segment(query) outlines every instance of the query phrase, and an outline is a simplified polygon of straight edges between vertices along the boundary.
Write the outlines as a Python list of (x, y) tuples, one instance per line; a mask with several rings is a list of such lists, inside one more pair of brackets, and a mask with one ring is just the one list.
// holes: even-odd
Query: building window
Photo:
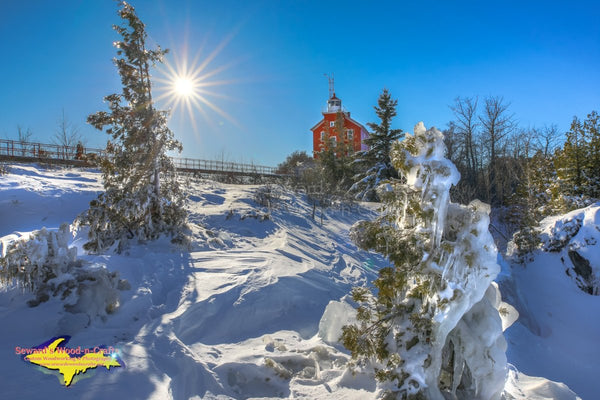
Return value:
[(335, 121), (330, 121), (330, 127), (335, 127)]
[(337, 143), (337, 137), (335, 136), (331, 136), (330, 138), (330, 142), (332, 147), (335, 147)]
[(348, 129), (346, 132), (347, 139), (350, 141), (352, 141), (354, 136), (354, 130), (352, 129)]
[(325, 137), (325, 133), (326, 132), (322, 131), (320, 133), (320, 140), (323, 141), (324, 141)]

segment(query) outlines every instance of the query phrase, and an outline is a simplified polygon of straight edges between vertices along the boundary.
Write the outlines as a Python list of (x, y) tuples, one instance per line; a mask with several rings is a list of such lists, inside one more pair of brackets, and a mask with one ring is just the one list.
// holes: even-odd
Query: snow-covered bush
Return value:
[(257, 204), (270, 210), (273, 208), (277, 208), (278, 205), (281, 201), (283, 194), (281, 187), (274, 185), (264, 185), (257, 189), (254, 195), (254, 199)]
[(62, 224), (58, 231), (49, 231), (44, 228), (20, 239), (14, 235), (2, 238), (0, 260), (0, 282), (5, 285), (17, 284), (35, 293), (36, 298), (29, 301), (27, 305), (34, 307), (54, 296), (63, 301), (66, 310), (75, 313), (86, 313), (92, 318), (96, 316), (103, 317), (115, 310), (119, 304), (119, 289), (127, 289), (128, 281), (120, 280), (117, 272), (109, 272), (106, 268), (97, 266), (85, 266), (77, 257), (77, 248), (67, 246), (72, 237), (68, 224)]
[(451, 203), (448, 190), (459, 181), (459, 174), (454, 165), (446, 159), (442, 133), (434, 128), (428, 130), (420, 123), (414, 128), (414, 135), (407, 135), (404, 141), (394, 143), (391, 155), (394, 166), (406, 180), (388, 183), (378, 190), (384, 205), (381, 215), (376, 221), (361, 221), (352, 228), (351, 236), (359, 247), (383, 253), (394, 265), (380, 270), (379, 277), (374, 283), (376, 291), (362, 286), (353, 290), (353, 299), (358, 302), (357, 323), (343, 327), (342, 341), (351, 352), (355, 366), (373, 368), (384, 395), (404, 399), (424, 399), (441, 400), (445, 398), (484, 399), (500, 399), (506, 376), (505, 342), (502, 333), (502, 323), (495, 303), (489, 300), (492, 282), (500, 269), (496, 262), (496, 248), (488, 229), (490, 207), (476, 200), (467, 206)]
[(119, 253), (127, 247), (130, 240), (135, 238), (139, 240), (155, 240), (162, 234), (168, 234), (179, 239), (186, 214), (183, 205), (183, 198), (178, 188), (171, 188), (168, 182), (163, 182), (163, 196), (157, 196), (152, 185), (148, 184), (131, 192), (113, 188), (109, 188), (96, 199), (90, 202), (90, 208), (78, 217), (77, 224), (89, 226), (88, 241), (83, 248), (91, 252), (98, 252), (116, 245), (115, 250)]
[(49, 231), (45, 228), (33, 232), (27, 236), (20, 238), (13, 235), (3, 238), (0, 259), (0, 278), (2, 283), (6, 284), (17, 283), (32, 291), (36, 290), (50, 279), (54, 278), (64, 273), (73, 265), (77, 263), (77, 249), (68, 247), (68, 243), (72, 237), (68, 224), (62, 224), (58, 231)]
[(322, 340), (328, 343), (337, 343), (343, 332), (343, 327), (347, 324), (356, 322), (356, 312), (347, 302), (334, 301), (330, 301), (325, 310), (320, 320), (318, 334)]
[(92, 318), (98, 316), (103, 318), (112, 313), (118, 308), (120, 299), (119, 290), (126, 290), (130, 287), (126, 280), (120, 280), (118, 272), (109, 272), (105, 267), (89, 267), (76, 270), (69, 274), (64, 275), (48, 282), (48, 289), (54, 293), (61, 293), (61, 299), (64, 300), (64, 306), (67, 311), (74, 313), (84, 313), (88, 315)]
[(533, 252), (540, 247), (540, 239), (539, 230), (535, 227), (524, 227), (513, 234), (512, 239), (507, 245), (507, 254), (513, 258), (518, 263), (523, 264), (532, 260), (533, 258)]

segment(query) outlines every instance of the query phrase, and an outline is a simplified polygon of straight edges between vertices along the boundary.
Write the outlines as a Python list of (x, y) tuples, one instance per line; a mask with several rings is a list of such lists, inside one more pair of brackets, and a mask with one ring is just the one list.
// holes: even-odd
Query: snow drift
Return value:
[[(348, 229), (359, 219), (371, 219), (376, 213), (365, 206), (328, 210), (322, 226), (310, 218), (311, 208), (304, 196), (283, 190), (279, 201), (269, 209), (256, 203), (257, 186), (226, 185), (207, 181), (190, 180), (185, 184), (189, 191), (188, 211), (192, 240), (191, 248), (174, 247), (167, 239), (137, 244), (122, 254), (85, 255), (81, 248), (86, 239), (84, 231), (71, 239), (67, 245), (78, 250), (78, 260), (116, 273), (130, 284), (119, 289), (119, 307), (103, 318), (66, 310), (60, 297), (53, 296), (32, 309), (26, 303), (36, 297), (15, 287), (0, 288), (0, 377), (3, 399), (38, 399), (41, 392), (48, 398), (77, 399), (124, 398), (157, 399), (246, 399), (251, 398), (372, 399), (377, 395), (374, 377), (367, 374), (352, 375), (346, 368), (349, 355), (336, 341), (337, 329), (347, 322), (339, 313), (343, 306), (331, 313), (324, 312), (331, 301), (343, 301), (351, 288), (372, 281), (385, 261), (375, 255), (360, 251), (348, 240)], [(49, 232), (57, 232), (62, 222), (73, 220), (100, 191), (99, 172), (73, 169), (46, 170), (36, 166), (12, 165), (10, 174), (0, 177), (0, 238), (9, 235), (24, 236), (45, 226)], [(66, 390), (51, 371), (33, 368), (15, 355), (15, 347), (36, 345), (58, 335), (71, 335), (70, 346), (92, 347), (102, 345), (117, 347), (126, 366), (109, 373), (99, 370), (78, 376), (78, 381)], [(511, 371), (506, 389), (515, 398), (544, 398), (573, 399), (574, 395), (566, 387)]]
[[(524, 373), (564, 382), (585, 399), (595, 399), (600, 391), (600, 382), (596, 378), (600, 362), (600, 347), (597, 342), (600, 336), (600, 298), (597, 294), (597, 285), (600, 270), (600, 202), (581, 209), (572, 211), (564, 215), (546, 218), (540, 223), (542, 246), (532, 254), (532, 261), (522, 265), (503, 261), (503, 270), (498, 282), (504, 297), (519, 311), (519, 319), (506, 333), (508, 344), (507, 356), (515, 366)], [(580, 275), (581, 269), (573, 257), (584, 260), (580, 262), (589, 268)]]

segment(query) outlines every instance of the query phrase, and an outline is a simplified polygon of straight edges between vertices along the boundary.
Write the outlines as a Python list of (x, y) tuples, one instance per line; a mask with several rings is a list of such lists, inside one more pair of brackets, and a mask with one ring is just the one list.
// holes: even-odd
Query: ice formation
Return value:
[(330, 301), (327, 306), (319, 323), (319, 327), (318, 336), (324, 341), (328, 343), (337, 343), (342, 334), (342, 327), (350, 323), (354, 323), (356, 311), (347, 303), (343, 301)]
[(500, 400), (507, 374), (506, 343), (502, 334), (503, 324), (499, 314), (500, 293), (492, 281), (500, 271), (495, 244), (488, 230), (490, 206), (476, 200), (467, 206), (450, 202), (449, 190), (461, 179), (457, 169), (445, 156), (444, 135), (435, 128), (426, 130), (422, 122), (414, 127), (414, 133), (395, 145), (391, 154), (392, 161), (406, 181), (392, 182), (380, 195), (386, 204), (383, 214), (375, 221), (364, 221), (354, 225), (351, 236), (360, 247), (380, 252), (388, 257), (395, 266), (382, 269), (375, 284), (379, 291), (376, 298), (365, 289), (357, 288), (353, 294), (353, 299), (361, 304), (357, 316), (359, 323), (344, 328), (344, 342), (359, 363), (372, 362), (382, 391), (396, 394), (398, 398), (407, 399), (425, 397), (432, 400), (461, 399)]
[[(476, 200), (467, 206), (450, 203), (449, 198), (450, 187), (458, 182), (460, 175), (452, 163), (444, 157), (445, 151), (442, 132), (434, 128), (426, 130), (422, 122), (414, 128), (414, 137), (425, 137), (417, 143), (424, 143), (416, 156), (407, 155), (409, 163), (413, 165), (407, 176), (408, 184), (422, 190), (423, 197), (430, 196), (437, 215), (433, 229), (434, 239), (432, 246), (439, 246), (443, 241), (452, 245), (453, 250), (447, 255), (441, 267), (442, 279), (446, 286), (437, 295), (440, 300), (448, 296), (443, 292), (452, 287), (454, 295), (447, 305), (439, 307), (434, 317), (435, 321), (431, 351), (432, 361), (429, 367), (423, 369), (423, 378), (427, 386), (426, 392), (430, 399), (456, 398), (489, 400), (500, 398), (504, 385), (507, 371), (505, 351), (506, 343), (502, 334), (502, 324), (498, 310), (500, 294), (496, 286), (491, 283), (500, 270), (496, 262), (496, 248), (489, 230), (489, 206)], [(446, 171), (446, 173), (424, 173), (425, 169)]]

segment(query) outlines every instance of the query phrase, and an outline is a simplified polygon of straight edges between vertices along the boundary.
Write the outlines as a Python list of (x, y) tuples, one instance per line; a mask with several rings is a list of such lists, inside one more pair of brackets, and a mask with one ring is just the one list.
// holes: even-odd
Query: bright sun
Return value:
[(174, 87), (175, 93), (179, 96), (184, 98), (188, 97), (193, 96), (195, 87), (193, 80), (189, 78), (185, 77), (178, 77), (174, 82)]
[(164, 101), (166, 107), (176, 111), (182, 111), (188, 115), (195, 130), (197, 113), (202, 116), (203, 120), (212, 125), (211, 111), (228, 120), (238, 127), (237, 121), (225, 111), (216, 105), (214, 99), (219, 98), (230, 99), (218, 90), (210, 89), (233, 83), (233, 80), (219, 80), (214, 78), (220, 73), (235, 64), (234, 62), (209, 69), (209, 65), (232, 37), (228, 37), (212, 52), (201, 60), (199, 51), (192, 62), (188, 63), (187, 51), (180, 57), (173, 57), (172, 64), (167, 62), (163, 64), (163, 68), (159, 68), (160, 76), (153, 78), (159, 83), (156, 101)]

